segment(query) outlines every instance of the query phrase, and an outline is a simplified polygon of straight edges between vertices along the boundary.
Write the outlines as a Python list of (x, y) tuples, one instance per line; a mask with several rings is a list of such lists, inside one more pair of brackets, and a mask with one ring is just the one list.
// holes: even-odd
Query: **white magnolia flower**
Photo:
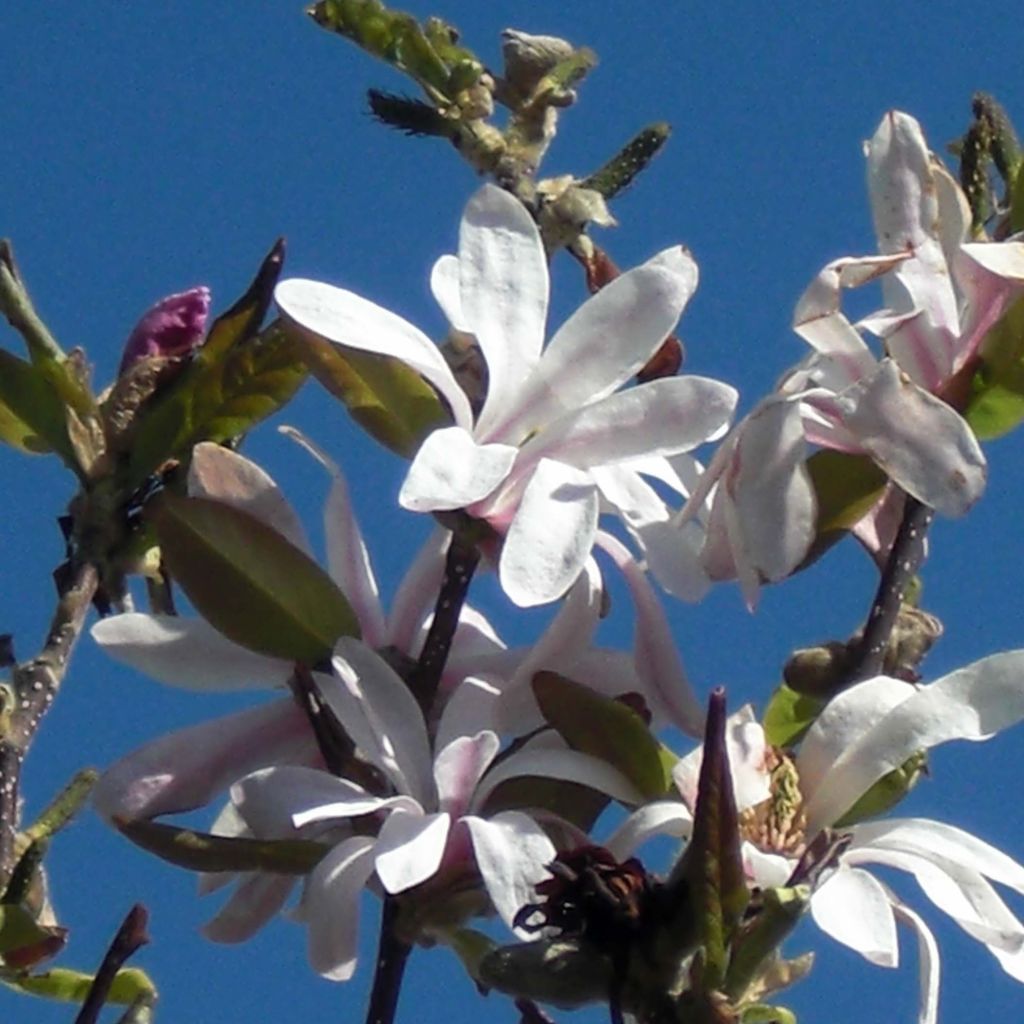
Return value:
[(444, 256), (434, 267), (431, 287), (454, 328), (475, 336), (487, 364), (487, 393), (478, 417), (434, 343), (403, 319), (350, 292), (298, 278), (280, 283), (274, 295), (283, 313), (304, 328), (341, 345), (400, 358), (422, 375), (448, 404), (454, 423), (428, 435), (411, 465), (399, 499), (406, 508), (421, 511), (461, 509), (487, 521), (505, 537), (498, 566), (502, 586), (514, 602), (525, 606), (548, 602), (564, 594), (580, 572), (592, 547), (603, 495), (600, 470), (687, 451), (722, 434), (736, 404), (735, 390), (700, 376), (665, 379), (618, 391), (646, 363), (675, 326), (697, 283), (697, 265), (682, 247), (671, 248), (613, 281), (582, 305), (544, 346), (549, 284), (546, 258), (537, 227), (520, 202), (494, 186), (484, 186), (470, 201), (461, 222), (459, 256)]
[[(805, 736), (792, 763), (766, 746), (763, 731), (748, 707), (730, 718), (728, 748), (737, 802), (745, 830), (744, 859), (752, 883), (762, 886), (785, 886), (809, 841), (840, 820), (876, 782), (916, 754), (953, 739), (984, 740), (1024, 718), (1024, 650), (993, 655), (920, 688), (883, 676), (857, 684), (831, 701)], [(822, 930), (876, 964), (894, 968), (898, 963), (896, 920), (909, 924), (918, 936), (922, 971), (921, 1022), (931, 1024), (937, 1020), (939, 961), (936, 943), (923, 921), (865, 868), (872, 863), (897, 868), (911, 873), (927, 897), (970, 935), (984, 944), (1009, 975), (1024, 982), (1024, 928), (991, 886), (994, 881), (1024, 894), (1024, 866), (972, 835), (952, 825), (920, 818), (893, 818), (837, 827), (849, 839), (835, 866), (811, 896), (811, 915)], [(653, 833), (689, 836), (702, 752), (698, 749), (679, 762), (674, 772), (684, 803), (657, 802), (636, 812), (607, 844), (616, 855), (624, 858)]]
[[(493, 730), (475, 727), (462, 703), (453, 699), (444, 715), (459, 714), (459, 727), (441, 721), (437, 734), (451, 736), (439, 750), (429, 735), (420, 710), (407, 686), (382, 659), (356, 640), (343, 639), (333, 662), (335, 676), (316, 676), (325, 701), (365, 758), (387, 779), (387, 790), (378, 793), (326, 772), (294, 766), (268, 767), (238, 782), (231, 790), (234, 810), (250, 835), (277, 838), (291, 833), (341, 835), (341, 839), (309, 875), (297, 916), (308, 924), (310, 960), (317, 972), (336, 981), (350, 978), (355, 968), (360, 891), (373, 879), (386, 893), (397, 894), (430, 883), (432, 897), (464, 889), (467, 875), (478, 874), (496, 911), (510, 927), (516, 913), (534, 895), (533, 886), (548, 875), (545, 867), (555, 856), (555, 847), (536, 821), (521, 811), (486, 814), (486, 798), (505, 780), (523, 775), (557, 778), (589, 786), (634, 806), (643, 799), (623, 776), (602, 761), (567, 749), (526, 747), (493, 765), (501, 743)], [(208, 929), (217, 938), (237, 938), (249, 934), (277, 909), (283, 899), (265, 904), (251, 899), (256, 876), (248, 875)], [(351, 832), (350, 821), (375, 816), (376, 832)]]

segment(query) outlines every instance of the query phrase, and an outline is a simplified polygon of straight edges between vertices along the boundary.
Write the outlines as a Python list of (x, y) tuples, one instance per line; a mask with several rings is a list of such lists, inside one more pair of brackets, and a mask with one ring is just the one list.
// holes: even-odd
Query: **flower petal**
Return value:
[[(512, 922), (519, 910), (536, 897), (535, 885), (550, 875), (546, 866), (556, 858), (555, 847), (543, 830), (527, 814), (507, 810), (488, 820), (476, 816), (462, 819), (469, 829), (477, 866), (496, 910), (508, 927), (512, 928)], [(531, 938), (529, 934), (521, 932), (521, 938)]]
[(889, 899), (882, 885), (868, 873), (860, 869), (840, 867), (814, 892), (811, 902), (811, 913), (817, 925), (834, 939), (859, 953), (870, 962), (883, 967), (897, 967), (899, 960), (895, 923)]
[(940, 957), (937, 943), (932, 933), (922, 918), (914, 911), (903, 903), (892, 893), (886, 889), (894, 913), (897, 919), (910, 926), (914, 931), (918, 941), (918, 954), (920, 993), (920, 1004), (918, 1024), (938, 1024), (938, 1004), (940, 985)]
[(461, 223), (458, 263), (461, 309), (465, 329), (476, 336), (488, 367), (488, 393), (477, 426), (479, 436), (484, 437), (490, 425), (505, 414), (515, 400), (521, 384), (539, 361), (545, 331), (549, 286), (547, 260), (536, 224), (521, 202), (502, 189), (486, 184), (468, 201)]
[(202, 619), (138, 613), (124, 613), (102, 619), (91, 628), (91, 636), (114, 659), (168, 685), (195, 691), (229, 692), (280, 687), (285, 684), (293, 669), (290, 662), (255, 653), (233, 643)]
[(306, 330), (337, 344), (399, 359), (423, 376), (448, 403), (456, 424), (469, 428), (474, 420), (468, 400), (456, 381), (439, 350), (423, 333), (399, 316), (351, 292), (323, 283), (301, 279), (282, 281), (275, 289), (275, 301), (285, 316)]
[(486, 730), (472, 736), (464, 735), (453, 740), (442, 749), (435, 759), (434, 773), (440, 807), (457, 819), (466, 813), (476, 786), (498, 752), (500, 741), (496, 733)]
[(449, 832), (451, 819), (447, 813), (425, 815), (399, 811), (390, 814), (381, 829), (375, 847), (375, 868), (382, 885), (389, 894), (400, 893), (429, 879), (436, 873), (442, 861)]
[(462, 311), (459, 280), (460, 274), (458, 256), (448, 254), (440, 257), (433, 266), (430, 279), (430, 286), (435, 299), (442, 309), (452, 328), (463, 333), (471, 333)]
[(369, 837), (357, 836), (345, 840), (337, 846), (314, 868), (307, 881), (301, 904), (301, 916), (308, 922), (309, 932), (308, 942), (310, 963), (319, 974), (331, 980), (344, 981), (352, 977), (355, 969), (358, 947), (359, 898), (361, 891), (374, 870), (373, 856), (375, 840)]
[(420, 512), (460, 509), (484, 498), (496, 489), (507, 477), (519, 451), (513, 447), (501, 444), (478, 445), (470, 433), (458, 426), (434, 430), (424, 441), (411, 464), (399, 495), (399, 502), (404, 508)]
[(505, 593), (521, 608), (551, 602), (564, 594), (577, 578), (589, 556), (597, 526), (599, 505), (596, 487), (586, 472), (543, 458), (526, 488), (503, 544), (499, 564), (499, 576)]
[(619, 861), (631, 856), (648, 840), (658, 835), (667, 835), (683, 839), (688, 838), (692, 832), (693, 818), (688, 808), (678, 801), (662, 800), (649, 803), (630, 814), (603, 844)]
[(255, 935), (284, 905), (296, 882), (293, 876), (254, 872), (243, 877), (238, 886), (215, 916), (203, 926), (202, 933), (212, 941), (222, 943), (238, 943), (246, 941)]
[(809, 835), (839, 819), (876, 780), (903, 764), (912, 753), (930, 748), (953, 739), (982, 740), (1024, 719), (1024, 650), (995, 654), (954, 672), (921, 689), (894, 708), (871, 729), (848, 746), (833, 763), (806, 806)]

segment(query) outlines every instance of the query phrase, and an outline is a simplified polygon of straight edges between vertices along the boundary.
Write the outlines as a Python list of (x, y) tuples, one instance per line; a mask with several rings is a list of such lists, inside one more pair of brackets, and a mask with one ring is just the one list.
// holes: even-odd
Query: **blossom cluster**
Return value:
[[(467, 341), (483, 362), (474, 388), (424, 332), (363, 296), (317, 281), (286, 279), (274, 294), (282, 318), (300, 336), (404, 365), (438, 398), (442, 419), (422, 438), (401, 484), (399, 504), (438, 521), (386, 610), (341, 469), (310, 439), (288, 432), (328, 474), (326, 574), (352, 610), (353, 625), (313, 664), (244, 642), (202, 617), (124, 612), (100, 620), (91, 634), (109, 655), (168, 684), (199, 690), (277, 689), (283, 694), (266, 704), (158, 738), (109, 768), (96, 790), (98, 811), (129, 834), (137, 822), (220, 804), (208, 841), (252, 840), (262, 851), (296, 842), (314, 858), (304, 870), (229, 865), (201, 876), (202, 891), (233, 887), (206, 930), (215, 941), (243, 941), (282, 910), (306, 926), (311, 966), (327, 978), (347, 980), (356, 968), (360, 896), (365, 888), (398, 905), (408, 941), (454, 945), (471, 919), (495, 913), (520, 940), (543, 944), (558, 930), (551, 910), (540, 929), (530, 921), (573, 856), (595, 844), (627, 864), (656, 833), (691, 840), (701, 791), (705, 705), (688, 681), (658, 592), (697, 602), (715, 581), (736, 579), (751, 610), (763, 585), (790, 577), (806, 562), (817, 538), (819, 497), (807, 460), (816, 448), (867, 458), (886, 482), (850, 529), (883, 562), (906, 496), (947, 516), (965, 514), (985, 489), (986, 463), (956, 391), (989, 332), (1024, 288), (1024, 242), (977, 237), (961, 188), (931, 153), (915, 120), (892, 111), (866, 146), (869, 189), (879, 252), (829, 262), (797, 303), (793, 328), (812, 351), (738, 422), (736, 389), (711, 378), (683, 375), (630, 383), (673, 332), (698, 284), (697, 262), (684, 247), (668, 248), (601, 287), (545, 341), (549, 298), (548, 256), (534, 218), (517, 197), (486, 184), (467, 203), (456, 253), (437, 260), (429, 281), (454, 337)], [(926, 750), (952, 739), (982, 740), (1024, 718), (1024, 650), (990, 657), (926, 685), (884, 673), (834, 688), (801, 730), (774, 746), (750, 706), (728, 719), (726, 738), (745, 886), (759, 898), (799, 890), (819, 927), (875, 964), (897, 965), (896, 922), (908, 924), (920, 940), (923, 1021), (936, 1021), (940, 959), (924, 920), (868, 868), (872, 863), (909, 871), (932, 902), (989, 949), (1007, 973), (1024, 982), (1024, 929), (991, 883), (1024, 893), (1024, 866), (953, 825), (927, 819), (878, 817), (881, 794), (912, 783)], [(191, 453), (188, 499), (234, 508), (311, 562), (314, 556), (301, 522), (275, 482), (249, 458), (207, 442)], [(533, 645), (509, 648), (487, 617), (451, 590), (468, 544), (516, 607), (558, 604)], [(595, 643), (609, 573), (622, 578), (633, 602), (633, 651), (605, 650)], [(880, 281), (884, 307), (853, 324), (842, 311), (842, 291)], [(425, 662), (454, 610), (436, 681), (424, 685)], [(637, 767), (640, 748), (665, 769), (661, 787)], [(754, 999), (772, 988), (760, 975), (737, 997)], [(135, 339), (132, 353), (154, 354), (156, 341)], [(612, 803), (621, 809), (616, 826), (599, 814)], [(883, 342), (876, 357), (865, 335)]]

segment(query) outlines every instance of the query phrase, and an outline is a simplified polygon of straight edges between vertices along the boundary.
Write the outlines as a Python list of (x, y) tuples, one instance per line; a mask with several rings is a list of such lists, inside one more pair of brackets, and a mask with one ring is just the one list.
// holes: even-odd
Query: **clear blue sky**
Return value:
[[(460, 210), (476, 181), (456, 155), (437, 140), (408, 140), (370, 121), (363, 101), (366, 86), (406, 90), (397, 75), (306, 21), (297, 2), (41, 5), (14, 1), (5, 10), (0, 105), (0, 235), (9, 236), (39, 308), (65, 347), (84, 346), (101, 382), (114, 374), (125, 334), (152, 300), (195, 284), (210, 284), (217, 311), (234, 301), (277, 236), (288, 238), (287, 273), (343, 283), (437, 334), (443, 323), (426, 286), (431, 262), (454, 247)], [(622, 225), (600, 237), (624, 267), (676, 241), (688, 244), (700, 264), (702, 284), (681, 325), (691, 370), (739, 385), (746, 410), (804, 350), (789, 328), (794, 302), (830, 258), (874, 251), (860, 146), (889, 107), (914, 113), (937, 151), (964, 130), (974, 89), (995, 91), (1024, 126), (1024, 76), (1016, 7), (1005, 4), (763, 4), (424, 3), (408, 0), (407, 9), (452, 20), (482, 57), (496, 62), (502, 27), (559, 35), (596, 49), (602, 63), (584, 85), (545, 166), (546, 173), (589, 172), (646, 122), (668, 119), (676, 132), (662, 157), (613, 208)], [(211, 946), (195, 934), (217, 899), (196, 900), (191, 876), (138, 853), (88, 814), (56, 842), (50, 858), (57, 907), (72, 933), (64, 961), (93, 967), (132, 901), (149, 905), (154, 944), (138, 957), (160, 984), (164, 1022), (359, 1020), (371, 971), (344, 987), (321, 981), (306, 968), (300, 929), (278, 921), (254, 942), (235, 948)], [(697, 689), (725, 683), (732, 703), (766, 698), (790, 649), (852, 632), (865, 612), (874, 580), (864, 558), (849, 546), (765, 597), (756, 617), (744, 612), (735, 587), (720, 587), (700, 607), (670, 606), (680, 646)], [(926, 571), (926, 607), (945, 621), (948, 633), (925, 665), (930, 678), (993, 651), (1024, 644), (1020, 514), (1024, 483), (1020, 437), (989, 445), (990, 490), (967, 521), (937, 525)], [(111, 665), (86, 638), (28, 765), (26, 794), (31, 814), (82, 764), (105, 765), (152, 735), (241, 706), (237, 698), (183, 696)], [(70, 482), (55, 465), (0, 450), (0, 632), (13, 632), (22, 658), (34, 651), (48, 617), (61, 542), (54, 520), (70, 496)], [(1017, 796), (1024, 731), (986, 744), (943, 747), (905, 811), (954, 822), (1024, 859), (1024, 826)], [(310, 384), (281, 420), (299, 425), (344, 464), (385, 591), (389, 593), (427, 524), (396, 509), (402, 466), (352, 430), (340, 408)], [(816, 973), (789, 1000), (806, 1021), (913, 1021), (918, 990), (912, 942), (899, 972), (875, 968), (820, 936), (808, 922), (789, 947), (819, 951)], [(943, 953), (942, 1019), (956, 1021), (981, 1013), (1011, 1019), (1024, 993), (977, 944), (946, 924), (907, 880), (893, 883), (935, 925)], [(405, 1021), (515, 1021), (513, 1008), (495, 998), (483, 1004), (444, 950), (417, 954), (402, 1004)], [(245, 448), (302, 500), (315, 534), (323, 478), (286, 440), (265, 426)], [(65, 1022), (74, 1013), (0, 992), (2, 1021)], [(562, 258), (555, 269), (555, 322), (583, 296), (577, 267)], [(488, 580), (479, 589), (511, 638), (533, 636), (546, 612), (513, 620)], [(18, 349), (9, 330), (0, 343)]]

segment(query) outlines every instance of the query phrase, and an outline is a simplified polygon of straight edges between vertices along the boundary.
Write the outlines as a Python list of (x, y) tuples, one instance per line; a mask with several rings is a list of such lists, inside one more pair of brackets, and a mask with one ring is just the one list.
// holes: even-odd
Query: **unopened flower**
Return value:
[(183, 357), (190, 353), (203, 342), (210, 303), (210, 291), (206, 286), (201, 286), (164, 297), (145, 313), (132, 331), (125, 345), (119, 370), (119, 376), (141, 359), (148, 357)]
[(341, 345), (400, 358), (432, 384), (448, 403), (455, 425), (434, 431), (422, 444), (403, 485), (399, 501), (407, 508), (429, 512), (462, 509), (486, 521), (504, 537), (499, 564), (502, 587), (518, 605), (536, 605), (560, 597), (578, 576), (590, 552), (603, 499), (614, 508), (614, 496), (602, 493), (601, 468), (624, 468), (638, 458), (659, 458), (688, 450), (723, 433), (735, 404), (736, 392), (725, 384), (696, 376), (665, 379), (617, 392), (644, 365), (672, 330), (697, 284), (697, 265), (682, 247), (669, 249), (612, 282), (583, 304), (544, 347), (549, 282), (545, 256), (537, 227), (520, 203), (497, 187), (485, 186), (469, 202), (462, 220), (459, 255), (443, 257), (434, 268), (431, 287), (454, 328), (475, 337), (487, 362), (487, 394), (478, 416), (434, 344), (412, 325), (355, 294), (315, 282), (292, 279), (279, 285), (274, 295), (284, 314), (304, 328)]

